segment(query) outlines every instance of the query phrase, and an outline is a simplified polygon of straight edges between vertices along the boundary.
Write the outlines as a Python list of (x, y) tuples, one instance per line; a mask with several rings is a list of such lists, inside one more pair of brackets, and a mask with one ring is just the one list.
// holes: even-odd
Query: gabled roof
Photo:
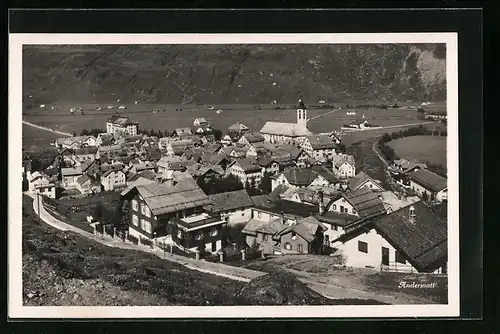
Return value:
[(274, 201), (280, 199), (282, 194), (283, 194), (291, 187), (289, 187), (285, 185), (281, 184), (277, 186), (276, 186), (268, 196), (268, 199), (272, 201)]
[(283, 175), (291, 185), (300, 186), (308, 186), (320, 175), (325, 178), (328, 182), (333, 183), (340, 182), (329, 170), (322, 166), (317, 166), (312, 168), (296, 167), (291, 168), (286, 170), (282, 172)]
[(352, 190), (356, 190), (363, 186), (365, 183), (369, 181), (376, 185), (378, 185), (383, 191), (383, 189), (379, 182), (376, 180), (367, 175), (364, 171), (360, 171), (355, 177), (350, 179), (349, 182), (349, 189)]
[(224, 171), (222, 167), (219, 165), (210, 165), (206, 166), (201, 166), (197, 169), (196, 174), (199, 175), (203, 175), (207, 173), (208, 171), (212, 171), (220, 175), (224, 175)]
[(410, 179), (415, 182), (429, 190), (434, 192), (438, 192), (442, 190), (447, 188), (447, 179), (436, 174), (426, 169), (422, 168), (417, 171), (410, 174)]
[(192, 135), (192, 132), (190, 128), (188, 127), (184, 127), (182, 128), (177, 128), (173, 131), (179, 136), (184, 135)]
[(239, 159), (235, 160), (230, 165), (237, 164), (242, 168), (244, 172), (249, 173), (261, 171), (261, 167), (259, 167), (254, 159), (250, 159), (244, 158), (243, 159)]
[(235, 191), (210, 195), (208, 196), (212, 202), (209, 209), (213, 212), (218, 212), (231, 210), (248, 208), (253, 206), (253, 203), (251, 199), (246, 190), (239, 190)]
[(286, 228), (278, 233), (281, 236), (293, 232), (300, 236), (308, 242), (313, 241), (318, 230), (324, 231), (327, 229), (316, 218), (312, 217), (306, 217), (298, 222), (298, 223), (290, 226)]
[(348, 225), (353, 222), (359, 220), (359, 217), (350, 214), (340, 213), (332, 211), (327, 211), (321, 215), (316, 215), (315, 217), (320, 221), (325, 223), (332, 224), (339, 226), (344, 226)]
[(352, 205), (358, 214), (362, 218), (373, 217), (380, 214), (386, 213), (386, 210), (381, 199), (379, 198), (377, 194), (373, 192), (368, 188), (362, 187), (360, 189), (343, 193), (341, 195), (346, 201)]
[(269, 212), (277, 214), (283, 213), (295, 216), (302, 217), (306, 217), (310, 216), (315, 215), (319, 212), (318, 206), (314, 205), (305, 204), (287, 200), (276, 200), (268, 202), (261, 203), (254, 208)]
[(273, 163), (278, 163), (276, 159), (274, 159), (267, 157), (262, 157), (257, 160), (257, 164), (262, 167), (267, 167)]
[(311, 169), (315, 172), (319, 174), (323, 177), (329, 182), (332, 183), (336, 183), (340, 182), (338, 178), (334, 175), (332, 170), (323, 166), (312, 166)]
[(354, 156), (346, 154), (337, 154), (339, 155), (334, 155), (332, 158), (332, 162), (335, 167), (339, 167), (344, 163), (346, 162), (352, 165), (353, 166), (355, 166), (355, 161)]
[(82, 185), (86, 183), (88, 180), (93, 185), (98, 185), (99, 183), (98, 181), (91, 176), (87, 174), (84, 174), (78, 178), (77, 181), (78, 184)]
[(204, 118), (196, 118), (195, 121), (197, 121), (201, 124), (202, 123), (207, 123), (207, 120)]
[(394, 192), (390, 191), (383, 191), (378, 193), (383, 203), (386, 210), (392, 209), (394, 211), (398, 210), (403, 207), (407, 206), (416, 202), (420, 201), (420, 199), (416, 196), (406, 197), (402, 197), (395, 194)]
[(245, 138), (247, 142), (252, 143), (263, 142), (264, 140), (264, 138), (261, 133), (255, 132), (246, 132), (241, 136)]
[(268, 202), (268, 195), (254, 195), (256, 196), (251, 196), (251, 200), (252, 200), (254, 206), (261, 206)]
[(318, 229), (321, 231), (325, 231), (326, 227), (321, 224), (316, 218), (312, 217), (308, 217), (301, 220), (296, 224), (289, 226), (278, 233), (281, 236), (293, 232), (297, 233), (301, 237), (308, 242), (313, 241), (315, 236)]
[(277, 135), (291, 137), (307, 136), (313, 134), (306, 128), (308, 127), (303, 127), (295, 123), (289, 123), (273, 122), (267, 121), (263, 127), (260, 131), (260, 133), (265, 134)]
[(136, 186), (123, 192), (122, 191), (122, 196), (130, 196), (128, 194), (139, 193), (151, 210), (154, 215), (159, 215), (195, 207), (199, 207), (211, 204), (211, 200), (209, 198), (199, 187), (193, 179), (188, 179), (186, 178), (179, 182), (156, 184), (152, 184)]
[(307, 136), (307, 140), (309, 141), (311, 145), (313, 150), (314, 150), (335, 149), (337, 145), (331, 137), (327, 135), (310, 135), (312, 136)]
[[(408, 260), (418, 271), (431, 272), (438, 268), (446, 262), (448, 253), (447, 246), (447, 220), (439, 217), (432, 207), (421, 201), (388, 214), (377, 217), (372, 221), (374, 226), (380, 233), (394, 248), (403, 253)], [(416, 217), (414, 222), (410, 221), (409, 213), (410, 207), (414, 207)]]
[(276, 219), (272, 221), (265, 221), (251, 218), (247, 223), (241, 232), (241, 233), (249, 235), (256, 236), (258, 232), (269, 234), (273, 235), (278, 232), (286, 226), (280, 223), (280, 219)]
[(61, 171), (61, 175), (64, 176), (70, 176), (81, 175), (82, 173), (82, 171), (80, 167), (77, 167), (73, 168), (62, 168)]
[(247, 126), (240, 122), (238, 122), (232, 125), (227, 129), (230, 131), (237, 131), (241, 132), (242, 131), (246, 131), (250, 129)]

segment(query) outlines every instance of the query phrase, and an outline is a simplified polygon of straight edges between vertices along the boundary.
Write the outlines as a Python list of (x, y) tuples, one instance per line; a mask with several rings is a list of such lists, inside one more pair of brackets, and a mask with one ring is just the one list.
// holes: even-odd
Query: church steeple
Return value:
[(305, 105), (302, 99), (299, 99), (299, 102), (297, 112), (297, 124), (298, 126), (306, 128), (307, 118), (307, 110)]

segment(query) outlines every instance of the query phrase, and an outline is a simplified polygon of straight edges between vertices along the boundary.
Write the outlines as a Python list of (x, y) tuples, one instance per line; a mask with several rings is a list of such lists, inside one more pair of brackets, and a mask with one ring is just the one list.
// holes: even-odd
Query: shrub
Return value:
[(138, 244), (138, 240), (139, 241), (137, 237), (134, 236), (129, 234), (127, 237), (127, 241), (128, 240), (135, 244)]

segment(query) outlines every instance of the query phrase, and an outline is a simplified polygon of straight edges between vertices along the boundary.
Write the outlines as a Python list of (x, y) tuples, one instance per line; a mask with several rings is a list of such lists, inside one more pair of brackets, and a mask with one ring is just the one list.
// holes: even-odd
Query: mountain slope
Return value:
[(106, 102), (121, 98), (124, 102), (138, 100), (151, 103), (267, 103), (273, 100), (283, 103), (294, 103), (299, 96), (309, 101), (327, 100), (332, 102), (348, 99), (379, 101), (410, 100), (445, 100), (446, 83), (444, 45), (371, 44), (367, 45), (129, 45), (79, 46), (26, 46), (23, 52), (23, 80), (25, 97), (32, 95), (33, 103), (48, 103), (64, 101), (93, 102)]

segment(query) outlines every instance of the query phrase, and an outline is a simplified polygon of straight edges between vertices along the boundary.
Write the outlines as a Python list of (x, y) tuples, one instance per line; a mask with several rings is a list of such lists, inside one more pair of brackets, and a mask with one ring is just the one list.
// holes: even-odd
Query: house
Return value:
[(279, 251), (279, 240), (272, 239), (277, 233), (286, 228), (286, 225), (283, 224), (280, 218), (269, 220), (264, 220), (253, 218), (251, 218), (244, 227), (241, 232), (245, 237), (245, 241), (248, 246), (255, 249), (258, 249), (265, 254), (273, 254), (277, 251)]
[(95, 177), (88, 174), (84, 174), (78, 178), (76, 182), (76, 189), (80, 191), (81, 194), (92, 194), (99, 193), (101, 190), (101, 185), (100, 183)]
[(50, 198), (56, 198), (56, 187), (54, 183), (50, 181), (47, 176), (37, 171), (27, 176), (28, 183), (28, 187), (29, 191), (35, 192), (43, 196), (46, 196)]
[(223, 178), (225, 174), (225, 172), (221, 166), (217, 165), (210, 165), (208, 166), (198, 166), (197, 169), (194, 174), (195, 175), (198, 181), (201, 177), (205, 182), (209, 182), (210, 180)]
[(100, 182), (103, 187), (105, 191), (112, 191), (126, 187), (127, 183), (126, 182), (126, 176), (123, 170), (110, 168), (105, 172), (101, 175)]
[(81, 142), (76, 139), (79, 137), (70, 137), (68, 138), (59, 138), (55, 140), (54, 146), (57, 148), (69, 149), (73, 149), (81, 147)]
[(181, 140), (171, 141), (167, 146), (167, 155), (175, 155), (182, 156), (186, 150), (194, 146), (193, 142), (191, 140), (187, 139), (188, 140)]
[(333, 173), (332, 173), (326, 168), (322, 166), (318, 166), (313, 168), (292, 167), (275, 176), (272, 177), (272, 191), (279, 185), (283, 185), (296, 187), (323, 186), (323, 187), (334, 186), (340, 182)]
[(354, 156), (346, 154), (339, 154), (332, 157), (332, 165), (333, 171), (336, 176), (341, 179), (346, 179), (354, 177), (356, 173), (356, 168)]
[(75, 167), (71, 168), (62, 168), (61, 170), (62, 180), (62, 184), (64, 188), (68, 189), (77, 187), (77, 180), (83, 175), (82, 171), (80, 167)]
[(308, 155), (312, 158), (318, 161), (331, 161), (334, 155), (336, 155), (336, 149), (337, 145), (331, 137), (327, 135), (311, 135), (313, 136), (308, 136), (301, 142), (301, 146)]
[(248, 150), (248, 146), (242, 145), (243, 144), (239, 145), (231, 146), (231, 150), (229, 152), (229, 157), (234, 158), (245, 158), (247, 155)]
[(291, 225), (303, 218), (316, 215), (320, 213), (320, 208), (315, 205), (301, 203), (282, 199), (270, 200), (269, 198), (264, 201), (259, 201), (259, 203), (254, 203), (254, 207), (252, 209), (252, 218), (260, 220), (269, 221), (280, 219), (283, 224), (287, 225)]
[(194, 135), (189, 127), (184, 127), (182, 128), (177, 128), (172, 132), (171, 137), (181, 137)]
[(361, 219), (367, 219), (382, 214), (386, 214), (386, 209), (384, 206), (382, 201), (377, 194), (373, 192), (368, 188), (364, 187), (353, 191), (347, 191), (339, 194), (327, 207), (327, 211), (332, 211), (343, 214), (348, 214), (359, 217)]
[(244, 186), (248, 183), (255, 186), (259, 186), (262, 176), (262, 170), (260, 166), (256, 162), (254, 159), (237, 159), (228, 165), (226, 171), (226, 175), (231, 175), (235, 176), (240, 179), (240, 180)]
[(264, 173), (268, 173), (270, 175), (274, 175), (278, 174), (280, 170), (280, 166), (279, 162), (270, 158), (264, 157), (261, 158), (257, 160), (257, 165), (262, 168)]
[(419, 201), (420, 199), (416, 196), (412, 196), (408, 197), (399, 195), (391, 191), (383, 191), (378, 193), (378, 195), (382, 202), (387, 212), (388, 213), (399, 210), (401, 208), (410, 205)]
[(198, 186), (194, 180), (185, 178), (185, 179), (173, 179), (163, 183), (156, 182), (152, 184), (136, 186), (122, 192), (122, 196), (129, 204), (130, 217), (129, 234), (150, 240), (169, 235), (176, 244), (188, 250), (194, 250), (200, 246), (212, 252), (216, 252), (222, 248), (222, 241), (221, 228), (227, 223), (219, 216), (206, 213), (204, 207), (211, 204), (211, 200)]
[(237, 122), (229, 127), (228, 129), (228, 133), (231, 133), (236, 134), (239, 136), (240, 136), (244, 133), (250, 130), (247, 126), (240, 122)]
[(118, 134), (119, 135), (127, 134), (131, 136), (136, 136), (138, 133), (138, 122), (130, 120), (128, 117), (118, 116), (115, 115), (107, 120), (106, 127), (106, 132), (114, 135)]
[(239, 190), (228, 192), (208, 195), (212, 203), (205, 209), (209, 212), (220, 215), (223, 220), (224, 218), (229, 225), (236, 225), (240, 223), (246, 223), (251, 219), (251, 215), (253, 204), (253, 202), (246, 190)]
[(447, 184), (447, 179), (432, 172), (423, 168), (409, 174), (410, 181), (410, 187), (412, 191), (425, 200), (428, 199), (431, 201), (443, 202), (441, 201), (447, 200), (448, 195)]
[(264, 138), (261, 133), (255, 132), (247, 132), (243, 133), (238, 141), (238, 143), (242, 144), (247, 145), (255, 143), (259, 143), (264, 142)]
[(296, 123), (271, 122), (271, 121), (266, 122), (260, 132), (264, 136), (265, 141), (273, 143), (289, 143), (300, 142), (307, 136), (312, 134), (310, 130), (307, 127), (307, 110), (302, 100), (299, 100), (299, 105), (297, 111), (297, 119)]
[(407, 189), (410, 188), (410, 182), (409, 175), (411, 172), (415, 172), (423, 168), (427, 168), (426, 164), (421, 163), (417, 161), (411, 160), (402, 159), (398, 159), (393, 161), (393, 162), (389, 168), (391, 175), (396, 182), (398, 184), (402, 186)]
[(332, 245), (340, 250), (348, 267), (367, 267), (385, 271), (434, 273), (447, 274), (447, 221), (439, 216), (434, 208), (423, 201), (419, 201), (388, 214), (377, 216), (366, 224), (348, 231), (332, 242)]
[(369, 189), (373, 191), (378, 192), (384, 191), (383, 187), (381, 186), (380, 181), (374, 179), (367, 175), (365, 172), (361, 171), (356, 176), (349, 180), (349, 184), (348, 186), (349, 190), (357, 190), (363, 187), (367, 187)]
[(160, 159), (156, 164), (157, 168), (158, 168), (158, 172), (162, 172), (172, 170), (184, 170), (185, 168), (184, 164), (182, 163), (186, 160), (179, 156), (173, 155), (171, 156), (165, 156)]
[(158, 146), (160, 150), (167, 150), (168, 145), (172, 140), (172, 138), (170, 137), (161, 137), (163, 138), (159, 138), (158, 142)]
[(97, 147), (92, 147), (90, 148), (85, 148), (75, 149), (71, 159), (73, 161), (73, 165), (78, 166), (80, 166), (83, 162), (96, 160), (95, 159), (97, 151)]
[(193, 126), (196, 127), (207, 126), (208, 124), (207, 120), (204, 118), (196, 118), (193, 123)]
[(324, 239), (323, 233), (327, 228), (319, 221), (313, 217), (307, 217), (302, 219), (297, 223), (287, 227), (275, 235), (272, 239), (279, 240), (280, 248), (280, 253), (285, 254), (321, 254), (323, 249)]
[(237, 133), (233, 132), (232, 132), (225, 134), (221, 139), (221, 144), (225, 145), (223, 146), (228, 146), (233, 144), (234, 143), (238, 142), (238, 141), (241, 137), (241, 135)]

